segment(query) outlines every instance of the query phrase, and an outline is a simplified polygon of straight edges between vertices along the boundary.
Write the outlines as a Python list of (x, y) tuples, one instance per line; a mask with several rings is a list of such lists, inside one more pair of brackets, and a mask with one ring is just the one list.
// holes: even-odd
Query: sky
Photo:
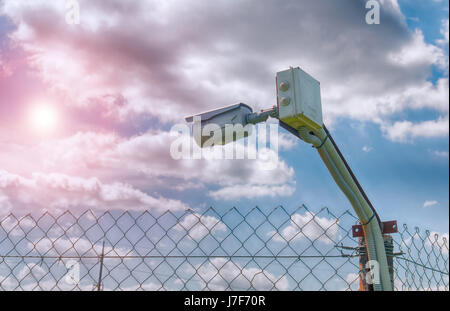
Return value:
[(182, 211), (190, 208), (200, 212), (211, 206), (223, 211), (233, 206), (247, 210), (255, 206), (268, 210), (280, 205), (291, 211), (304, 204), (314, 210), (326, 206), (337, 213), (352, 209), (313, 148), (280, 129), (279, 157), (276, 170), (262, 171), (258, 160), (175, 160), (170, 156), (171, 126), (184, 123), (184, 116), (243, 101), (255, 109), (271, 108), (276, 102), (275, 74), (292, 66), (299, 66), (320, 81), (324, 121), (382, 219), (393, 220), (448, 235), (449, 199), (449, 161), (448, 2), (436, 0), (380, 0), (380, 24), (367, 24), (365, 1), (346, 0), (336, 1), (190, 1), (79, 1), (79, 23), (67, 23), (67, 8), (64, 1), (43, 1), (0, 0), (0, 214), (45, 211), (119, 210)]

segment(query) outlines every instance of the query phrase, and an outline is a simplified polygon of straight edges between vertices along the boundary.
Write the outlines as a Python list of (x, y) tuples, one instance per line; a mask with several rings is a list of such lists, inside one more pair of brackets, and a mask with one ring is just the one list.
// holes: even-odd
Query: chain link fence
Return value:
[[(349, 210), (337, 215), (324, 208), (315, 213), (303, 205), (294, 211), (289, 211), (281, 206), (270, 210), (263, 210), (257, 207), (246, 211), (236, 208), (221, 210), (210, 208), (203, 212), (188, 210), (183, 212), (117, 211), (100, 212), (91, 210), (77, 214), (67, 211), (57, 215), (48, 212), (38, 215), (30, 214), (19, 217), (12, 213), (0, 218), (0, 290), (359, 290), (358, 240), (352, 237), (351, 226), (357, 223), (357, 219)], [(405, 225), (394, 237), (395, 253), (394, 268), (395, 290), (448, 290), (448, 239), (426, 231), (422, 234), (417, 228), (412, 232)]]

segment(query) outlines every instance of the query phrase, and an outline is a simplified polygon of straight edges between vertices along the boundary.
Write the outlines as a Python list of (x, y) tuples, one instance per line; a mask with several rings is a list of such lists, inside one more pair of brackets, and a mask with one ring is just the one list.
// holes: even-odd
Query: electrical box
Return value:
[(312, 130), (320, 129), (323, 125), (322, 114), (320, 88), (320, 83), (306, 72), (298, 67), (282, 71), (277, 73), (276, 77), (277, 89), (277, 99), (279, 114), (279, 119), (293, 128), (298, 130), (299, 128), (304, 126)]

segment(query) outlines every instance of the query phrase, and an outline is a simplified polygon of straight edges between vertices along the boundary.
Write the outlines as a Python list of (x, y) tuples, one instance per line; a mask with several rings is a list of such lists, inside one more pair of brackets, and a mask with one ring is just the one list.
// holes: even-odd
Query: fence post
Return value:
[(102, 291), (103, 290), (102, 285), (102, 272), (103, 268), (104, 254), (104, 247), (105, 243), (103, 240), (102, 251), (100, 258), (100, 263), (99, 276), (97, 285), (97, 289), (98, 291)]
[(360, 282), (359, 291), (373, 291), (373, 285), (366, 282), (367, 278), (366, 277), (368, 272), (367, 263), (368, 262), (367, 249), (365, 244), (365, 240), (364, 236), (360, 236), (359, 239), (358, 249), (359, 253), (359, 272)]
[[(360, 284), (359, 291), (373, 291), (373, 284), (368, 284), (366, 280), (367, 274), (369, 272), (369, 268), (367, 266), (368, 259), (367, 254), (367, 250), (364, 237), (359, 237), (359, 243), (358, 247), (359, 253), (359, 268)], [(393, 239), (391, 235), (383, 235), (383, 238), (386, 251), (388, 266), (391, 282), (394, 286), (394, 278), (393, 257), (393, 250), (394, 248), (393, 243)]]

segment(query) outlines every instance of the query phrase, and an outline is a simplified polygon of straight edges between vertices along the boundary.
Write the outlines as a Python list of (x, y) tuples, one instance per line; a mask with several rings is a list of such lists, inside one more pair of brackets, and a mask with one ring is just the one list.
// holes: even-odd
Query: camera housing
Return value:
[(252, 126), (248, 126), (247, 116), (253, 112), (252, 108), (243, 103), (240, 103), (228, 106), (184, 118), (188, 122), (193, 122), (194, 139), (201, 148), (216, 145), (223, 145), (228, 143), (251, 135)]

